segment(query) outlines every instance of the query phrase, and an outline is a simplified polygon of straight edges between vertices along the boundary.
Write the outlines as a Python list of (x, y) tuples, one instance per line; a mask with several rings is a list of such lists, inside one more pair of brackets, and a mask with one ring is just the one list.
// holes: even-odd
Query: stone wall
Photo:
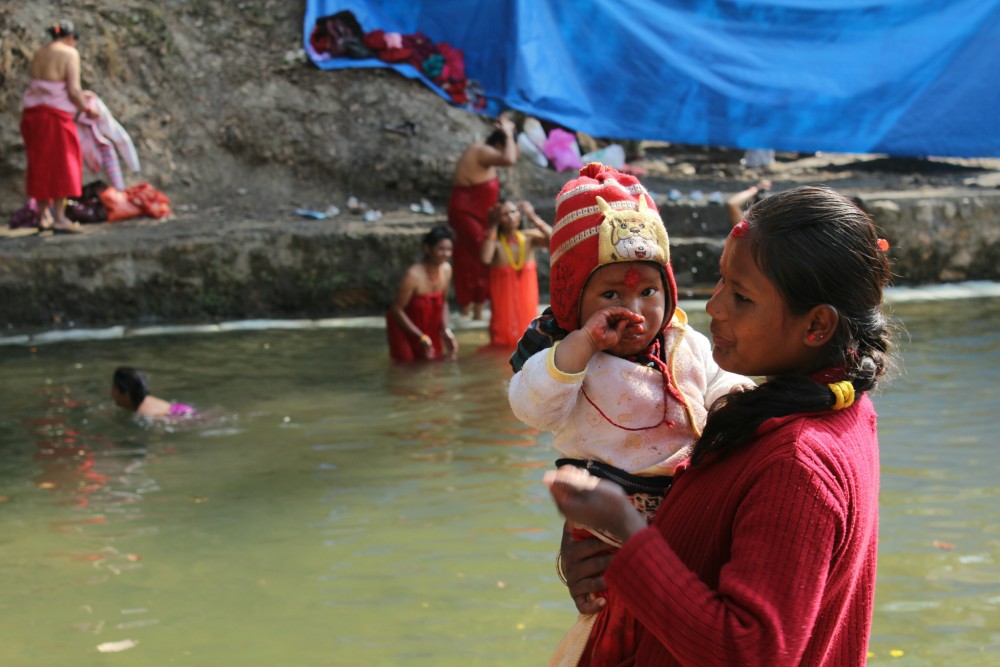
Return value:
[[(328, 220), (237, 221), (207, 224), (196, 216), (163, 222), (141, 221), (91, 226), (79, 236), (29, 236), (5, 239), (0, 245), (0, 325), (8, 331), (57, 327), (196, 322), (257, 318), (331, 317), (382, 313), (391, 301), (404, 268), (419, 258), (420, 237), (443, 217), (396, 213), (387, 215), (376, 227), (346, 215)], [(970, 280), (1000, 280), (1000, 190), (962, 192), (874, 193), (861, 198), (890, 241), (896, 284), (909, 285)], [(716, 205), (662, 205), (671, 235), (672, 259), (681, 297), (703, 296), (713, 283), (728, 224), (723, 207)], [(539, 253), (542, 295), (548, 290), (547, 255)], [(552, 211), (539, 211), (551, 221)]]

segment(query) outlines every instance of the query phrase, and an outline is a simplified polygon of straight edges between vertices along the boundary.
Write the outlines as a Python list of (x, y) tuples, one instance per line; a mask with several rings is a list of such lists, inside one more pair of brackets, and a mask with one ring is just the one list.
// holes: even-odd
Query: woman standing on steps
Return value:
[(457, 356), (458, 344), (449, 326), (448, 291), (452, 275), (452, 268), (449, 262), (453, 251), (454, 235), (450, 228), (439, 225), (426, 234), (423, 240), (423, 259), (408, 269), (399, 286), (396, 298), (386, 314), (386, 322), (390, 356), (394, 361), (403, 362), (441, 358), (444, 354), (453, 359)]
[(27, 195), (43, 204), (41, 228), (66, 233), (81, 232), (80, 225), (69, 220), (65, 215), (66, 199), (82, 194), (82, 157), (79, 138), (74, 116), (83, 113), (92, 119), (98, 116), (97, 111), (89, 107), (82, 93), (80, 81), (80, 58), (76, 47), (78, 35), (72, 22), (64, 19), (47, 29), (53, 41), (35, 52), (30, 65), (31, 81), (23, 97), (23, 107), (20, 128), (27, 154)]

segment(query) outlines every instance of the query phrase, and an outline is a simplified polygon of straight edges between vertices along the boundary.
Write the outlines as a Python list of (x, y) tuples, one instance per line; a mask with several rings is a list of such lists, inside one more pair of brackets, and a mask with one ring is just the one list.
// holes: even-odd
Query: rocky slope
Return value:
[[(147, 180), (171, 196), (176, 212), (232, 218), (286, 214), (291, 207), (341, 205), (353, 193), (378, 208), (404, 207), (424, 196), (443, 207), (454, 162), (464, 146), (491, 130), (491, 122), (454, 107), (422, 85), (388, 70), (321, 71), (296, 56), (302, 41), (304, 1), (246, 0), (236, 3), (194, 1), (88, 0), (61, 7), (25, 0), (11, 0), (0, 7), (0, 213), (5, 216), (22, 203), (25, 157), (18, 129), (20, 97), (27, 82), (30, 53), (46, 42), (45, 27), (59, 18), (72, 18), (80, 31), (83, 86), (97, 92), (134, 138), (144, 169), (130, 181)], [(846, 189), (880, 189), (954, 186), (995, 173), (993, 162), (858, 161), (856, 157), (784, 155), (772, 175), (777, 184), (825, 181)], [(670, 188), (733, 191), (759, 176), (739, 167), (740, 151), (655, 145), (638, 164), (647, 168), (650, 188), (664, 192)], [(507, 195), (532, 199), (544, 209), (567, 176), (521, 161), (517, 168), (504, 172)], [(412, 136), (387, 130), (409, 122), (417, 130)]]
[[(250, 0), (237, 3), (112, 1), (88, 0), (59, 11), (48, 3), (13, 0), (0, 6), (0, 194), (0, 212), (6, 213), (21, 203), (25, 160), (18, 128), (21, 94), (26, 84), (31, 53), (48, 40), (44, 27), (63, 16), (74, 20), (79, 30), (83, 86), (98, 93), (136, 142), (143, 172), (133, 180), (148, 180), (180, 203), (252, 210), (274, 203), (318, 204), (343, 199), (350, 193), (391, 202), (410, 201), (418, 192), (438, 200), (445, 197), (453, 162), (463, 147), (491, 126), (482, 119), (453, 107), (425, 87), (384, 69), (327, 73), (293, 56), (301, 45), (304, 2)], [(412, 138), (383, 129), (411, 121), (419, 129)]]

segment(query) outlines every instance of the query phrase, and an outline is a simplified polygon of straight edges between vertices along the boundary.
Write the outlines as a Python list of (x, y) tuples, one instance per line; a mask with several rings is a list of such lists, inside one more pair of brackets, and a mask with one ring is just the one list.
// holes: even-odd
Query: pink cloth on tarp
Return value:
[(550, 131), (542, 152), (553, 164), (558, 173), (569, 169), (578, 169), (584, 166), (579, 153), (575, 135), (559, 128), (555, 128)]

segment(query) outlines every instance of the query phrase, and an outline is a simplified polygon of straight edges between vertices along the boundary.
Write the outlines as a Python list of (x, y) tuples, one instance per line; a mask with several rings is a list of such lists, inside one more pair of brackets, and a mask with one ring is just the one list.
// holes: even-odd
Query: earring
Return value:
[(809, 332), (807, 338), (809, 341), (813, 341), (816, 340), (816, 336), (813, 332)]

